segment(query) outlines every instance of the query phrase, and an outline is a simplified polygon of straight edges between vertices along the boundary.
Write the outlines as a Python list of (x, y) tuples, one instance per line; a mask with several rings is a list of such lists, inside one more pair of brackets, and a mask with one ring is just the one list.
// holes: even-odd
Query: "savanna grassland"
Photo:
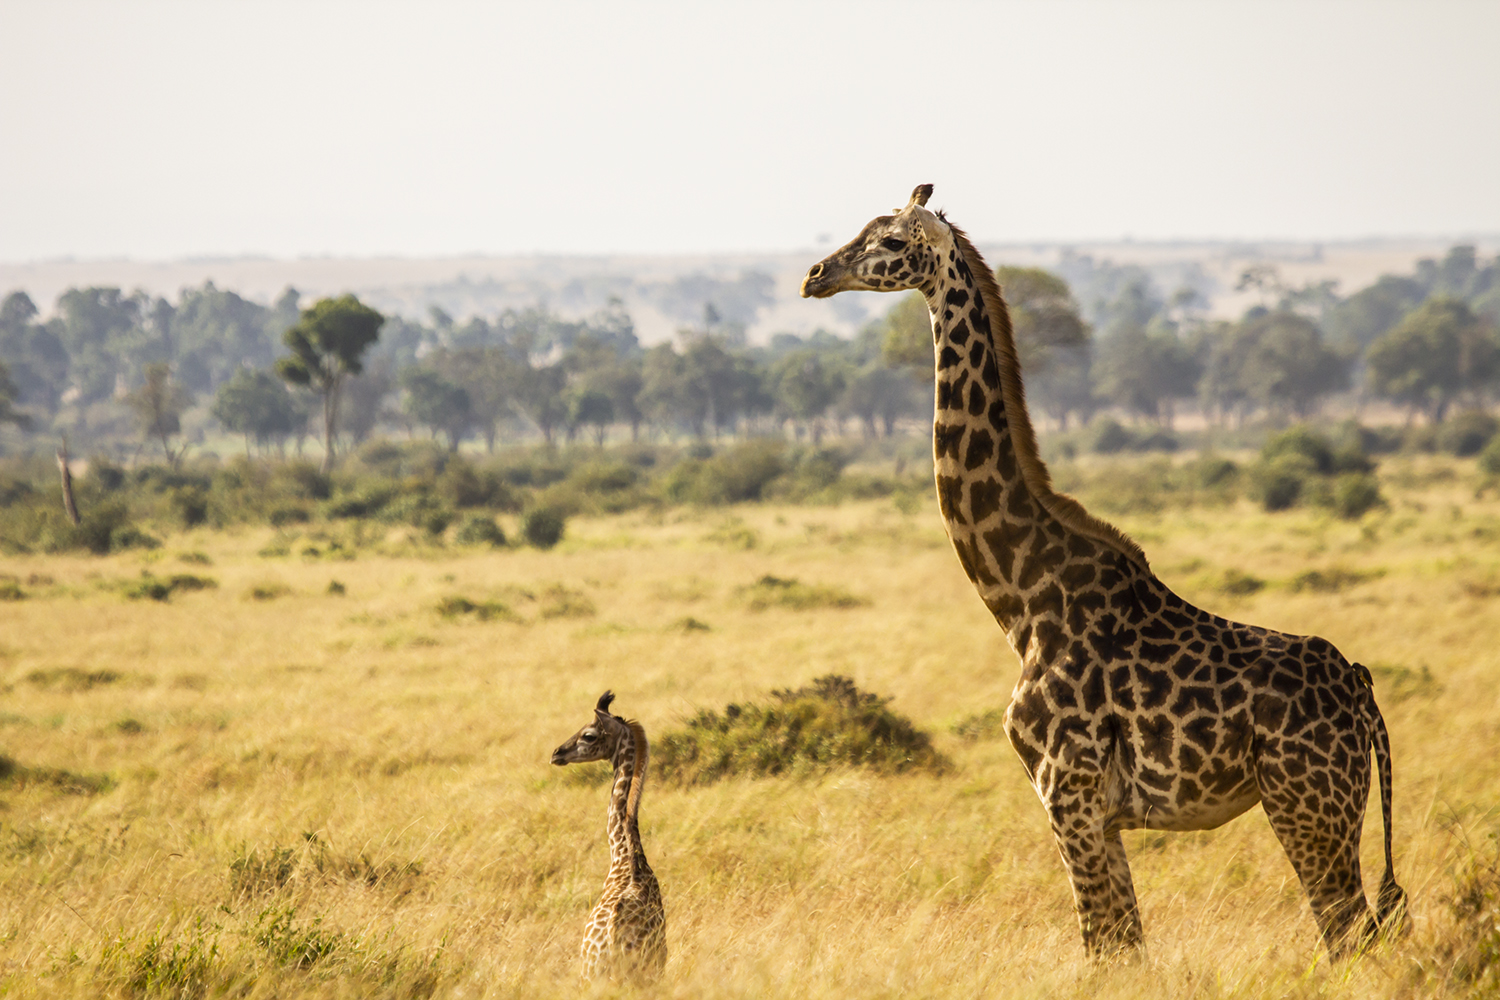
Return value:
[[(1394, 747), (1396, 873), (1412, 897), (1412, 934), (1351, 963), (1327, 962), (1299, 886), (1259, 809), (1207, 834), (1126, 834), (1149, 944), (1141, 959), (1102, 967), (1085, 961), (1063, 868), (1017, 758), (984, 713), (1003, 706), (1018, 671), (1012, 653), (959, 569), (934, 510), (880, 500), (821, 506), (681, 508), (574, 519), (556, 549), (446, 547), (408, 529), (362, 531), (353, 522), (175, 532), (156, 551), (0, 557), (0, 920), (0, 996), (552, 997), (577, 994), (577, 942), (606, 870), (604, 766), (552, 768), (549, 751), (585, 722), (604, 689), (657, 740), (698, 713), (844, 674), (929, 732), (947, 767), (888, 775), (857, 769), (687, 785), (654, 780), (642, 803), (643, 839), (666, 896), (671, 959), (656, 994), (672, 997), (1460, 997), (1500, 991), (1500, 498), (1469, 462), (1419, 455), (1386, 460), (1379, 473), (1387, 504), (1351, 522), (1308, 508), (1268, 515), (1245, 500), (1109, 515), (1142, 542), (1159, 575), (1191, 601), (1244, 621), (1326, 636), (1372, 669)], [(1101, 511), (1120, 507), (1114, 466), (1059, 477)], [(1368, 810), (1363, 856), (1370, 893), (1381, 869), (1379, 807)], [(761, 600), (765, 576), (801, 583), (799, 601)]]

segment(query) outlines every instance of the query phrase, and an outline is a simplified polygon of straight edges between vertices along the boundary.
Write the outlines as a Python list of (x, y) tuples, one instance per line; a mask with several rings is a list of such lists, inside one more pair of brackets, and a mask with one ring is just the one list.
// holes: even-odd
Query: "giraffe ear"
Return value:
[(929, 183), (918, 185), (912, 192), (907, 208), (915, 206), (925, 206), (932, 194), (934, 189), (933, 185)]
[(933, 245), (939, 244), (949, 235), (950, 231), (946, 223), (932, 212), (924, 207), (912, 206), (911, 211), (916, 228), (920, 230), (921, 236), (928, 244)]

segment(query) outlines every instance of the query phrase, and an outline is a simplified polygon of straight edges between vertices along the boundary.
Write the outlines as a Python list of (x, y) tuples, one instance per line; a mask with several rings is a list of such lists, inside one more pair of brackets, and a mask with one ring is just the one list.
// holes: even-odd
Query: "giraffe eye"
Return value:
[(596, 734), (592, 732), (585, 732), (580, 735), (583, 742), (593, 742), (596, 738)]
[(895, 237), (888, 237), (881, 240), (881, 245), (886, 249), (899, 252), (907, 247), (907, 242)]

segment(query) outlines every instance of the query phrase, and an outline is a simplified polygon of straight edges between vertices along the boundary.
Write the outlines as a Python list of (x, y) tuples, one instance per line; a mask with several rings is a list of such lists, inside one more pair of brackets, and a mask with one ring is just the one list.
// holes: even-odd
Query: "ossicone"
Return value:
[(931, 183), (918, 185), (913, 191), (907, 207), (918, 206), (925, 206), (933, 193), (934, 187)]
[(600, 697), (596, 706), (596, 712), (603, 714), (608, 714), (608, 709), (615, 697), (613, 690), (606, 690)]

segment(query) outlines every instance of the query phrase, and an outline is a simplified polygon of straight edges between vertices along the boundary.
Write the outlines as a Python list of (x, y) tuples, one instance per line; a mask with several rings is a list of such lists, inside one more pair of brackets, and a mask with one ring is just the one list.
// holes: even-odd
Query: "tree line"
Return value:
[[(458, 319), (434, 308), (424, 320), (381, 315), (349, 295), (302, 307), (293, 288), (267, 307), (206, 283), (170, 301), (101, 287), (68, 289), (46, 321), (24, 291), (0, 301), (0, 420), (49, 434), (65, 433), (85, 447), (136, 439), (174, 459), (183, 416), (196, 405), (253, 449), (282, 451), (315, 435), (330, 462), (340, 441), (358, 445), (382, 427), (439, 438), (452, 450), (475, 439), (491, 451), (500, 440), (603, 441), (608, 437), (786, 434), (817, 442), (829, 434), (891, 435), (903, 419), (930, 416), (931, 342), (925, 303), (913, 292), (850, 340), (824, 332), (774, 335), (765, 345), (749, 345), (740, 322), (724, 319), (712, 304), (671, 342), (645, 347), (620, 302), (573, 320), (539, 307)], [(1169, 429), (1180, 410), (1193, 407), (1218, 423), (1309, 418), (1334, 395), (1386, 400), (1438, 422), (1455, 406), (1485, 408), (1500, 387), (1500, 258), (1483, 262), (1472, 247), (1457, 246), (1441, 259), (1421, 261), (1412, 275), (1389, 275), (1345, 298), (1332, 283), (1288, 288), (1270, 266), (1249, 267), (1239, 280), (1260, 302), (1235, 322), (1209, 319), (1201, 293), (1187, 285), (1166, 297), (1140, 269), (1090, 263), (1083, 304), (1062, 276), (1040, 269), (1001, 267), (996, 272), (1009, 300), (1033, 410), (1064, 428), (1112, 409)]]

